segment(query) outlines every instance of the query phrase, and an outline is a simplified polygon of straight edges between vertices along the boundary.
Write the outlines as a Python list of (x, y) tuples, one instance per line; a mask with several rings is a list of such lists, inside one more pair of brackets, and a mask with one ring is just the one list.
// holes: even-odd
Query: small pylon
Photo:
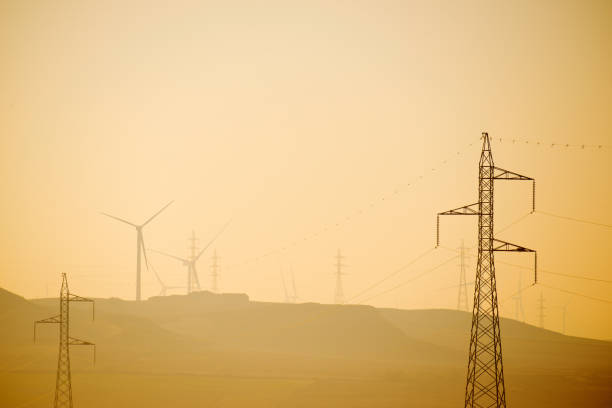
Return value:
[(466, 277), (467, 259), (469, 256), (467, 249), (464, 244), (463, 239), (461, 245), (459, 249), (460, 255), (460, 271), (459, 288), (457, 306), (457, 310), (462, 310), (469, 311)]
[(219, 260), (216, 249), (215, 249), (213, 253), (212, 260), (211, 268), (212, 288), (211, 286), (212, 292), (217, 293), (218, 291), (218, 270), (219, 266), (218, 261)]
[(541, 328), (545, 328), (544, 321), (545, 317), (545, 313), (544, 312), (546, 308), (545, 307), (545, 301), (543, 293), (543, 290), (540, 291), (540, 296), (538, 300), (538, 313), (539, 327)]
[[(58, 363), (56, 377), (56, 385), (54, 403), (54, 408), (73, 408), (73, 403), (71, 381), (71, 376), (69, 346), (78, 345), (89, 345), (93, 346), (94, 354), (94, 365), (95, 363), (95, 344), (93, 343), (71, 337), (69, 333), (69, 305), (71, 301), (88, 302), (95, 302), (91, 299), (84, 298), (69, 292), (66, 274), (62, 272), (62, 284), (60, 292), (60, 314), (49, 318), (34, 322), (34, 341), (36, 341), (36, 330), (37, 324), (48, 323), (56, 323), (60, 325), (59, 336), (59, 350)], [(95, 305), (92, 311), (92, 319), (95, 318)]]
[(188, 266), (187, 292), (188, 294), (195, 290), (200, 290), (200, 286), (199, 279), (197, 272), (194, 267), (196, 256), (198, 250), (197, 243), (199, 241), (196, 237), (194, 229), (192, 232), (191, 236), (189, 239), (190, 244), (189, 248), (190, 252)]
[(336, 261), (335, 265), (336, 269), (335, 273), (336, 279), (336, 283), (334, 301), (337, 304), (342, 304), (345, 302), (344, 297), (342, 277), (345, 273), (341, 270), (345, 266), (341, 261), (345, 258), (341, 255), (341, 251), (342, 250), (338, 249), (336, 257)]
[(519, 274), (518, 287), (517, 293), (513, 297), (515, 305), (515, 320), (525, 322), (525, 315), (522, 298), (522, 290), (523, 292), (521, 274)]

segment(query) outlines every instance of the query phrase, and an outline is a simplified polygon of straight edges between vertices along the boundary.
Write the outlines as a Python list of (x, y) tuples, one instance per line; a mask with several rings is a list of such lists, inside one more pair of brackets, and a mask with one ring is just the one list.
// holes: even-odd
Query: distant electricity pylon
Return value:
[[(494, 251), (536, 252), (530, 249), (496, 239), (493, 235), (494, 208), (493, 204), (494, 180), (533, 180), (533, 179), (494, 166), (488, 133), (482, 133), (483, 142), (479, 166), (479, 202), (437, 214), (437, 245), (439, 245), (440, 215), (478, 215), (478, 257), (476, 274), (468, 368), (464, 407), (474, 408), (506, 407), (506, 399), (503, 368), (501, 340), (494, 262)], [(535, 210), (535, 194), (532, 195), (532, 211)], [(533, 192), (535, 193), (535, 181), (533, 181)], [(537, 270), (535, 279), (537, 283)]]
[(141, 300), (141, 254), (144, 255), (146, 262), (146, 253), (143, 234), (142, 229), (172, 203), (174, 201), (171, 201), (162, 208), (148, 219), (142, 224), (138, 225), (128, 221), (112, 215), (105, 213), (101, 213), (104, 215), (114, 219), (132, 226), (136, 229), (137, 235), (137, 249), (136, 272), (136, 300), (139, 301)]
[(195, 232), (192, 230), (191, 238), (189, 238), (190, 244), (190, 254), (189, 258), (185, 258), (173, 255), (160, 251), (151, 249), (151, 251), (180, 261), (187, 269), (187, 294), (191, 293), (194, 290), (199, 290), (200, 288), (199, 280), (196, 266), (197, 262), (206, 250), (210, 247), (229, 224), (229, 222), (224, 225), (214, 237), (209, 241), (205, 247), (201, 249), (199, 253), (195, 254), (197, 249), (195, 245), (196, 241)]
[(545, 302), (543, 294), (543, 290), (540, 291), (540, 296), (538, 300), (538, 314), (539, 326), (540, 328), (544, 328), (544, 322), (545, 314), (544, 312), (546, 308), (545, 307)]
[(292, 289), (292, 293), (289, 292), (285, 278), (284, 274), (281, 270), (281, 279), (282, 281), (285, 298), (285, 303), (296, 303), (298, 299), (297, 286), (296, 288), (295, 277), (293, 272), (291, 269)]
[[(195, 261), (190, 269), (188, 266), (188, 272), (187, 283), (188, 293), (194, 290), (201, 290), (200, 286), (199, 279), (195, 266)], [(196, 256), (196, 251), (198, 250), (197, 245), (198, 240), (196, 237), (195, 232), (193, 229), (190, 239), (189, 237), (190, 247), (189, 249), (190, 253), (189, 259), (194, 260)]]
[(522, 290), (523, 292), (521, 275), (519, 272), (518, 288), (517, 293), (513, 297), (515, 305), (515, 320), (525, 322), (525, 315), (522, 297)]
[(562, 325), (562, 332), (565, 336), (566, 332), (566, 324), (567, 308), (568, 304), (566, 302), (562, 307), (562, 320), (563, 318)]
[(218, 259), (216, 248), (213, 253), (212, 260), (211, 268), (212, 286), (212, 292), (216, 293), (217, 291), (218, 293), (218, 270), (219, 266), (218, 262), (219, 258)]
[[(93, 300), (78, 296), (69, 292), (67, 279), (65, 272), (62, 275), (62, 284), (60, 294), (60, 314), (43, 320), (36, 321), (34, 325), (34, 341), (36, 341), (36, 328), (37, 324), (48, 323), (55, 323), (59, 324), (59, 353), (56, 380), (56, 384), (54, 404), (54, 408), (72, 408), (73, 404), (71, 382), (71, 376), (69, 348), (74, 345), (90, 345), (94, 347), (94, 364), (95, 362), (95, 344), (93, 343), (71, 337), (69, 333), (69, 305), (71, 301), (86, 302), (94, 302)], [(92, 318), (95, 317), (95, 309), (92, 309)]]
[(461, 245), (459, 249), (460, 255), (460, 273), (459, 286), (457, 306), (457, 310), (462, 310), (469, 311), (467, 292), (466, 272), (467, 264), (466, 262), (468, 257), (467, 249), (464, 244), (463, 239)]
[(341, 255), (341, 251), (342, 250), (338, 249), (336, 257), (336, 264), (335, 262), (336, 272), (335, 270), (336, 281), (334, 301), (337, 304), (342, 304), (345, 302), (344, 295), (342, 277), (345, 273), (341, 270), (345, 266), (341, 261), (345, 258)]

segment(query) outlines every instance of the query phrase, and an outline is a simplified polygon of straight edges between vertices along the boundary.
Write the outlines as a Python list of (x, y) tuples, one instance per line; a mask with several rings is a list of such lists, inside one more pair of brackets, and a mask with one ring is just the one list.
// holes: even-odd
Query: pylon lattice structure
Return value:
[[(519, 252), (536, 252), (530, 249), (494, 238), (493, 230), (494, 212), (494, 180), (534, 180), (528, 177), (509, 171), (494, 166), (488, 133), (482, 133), (483, 142), (479, 166), (479, 202), (437, 214), (437, 245), (439, 245), (440, 215), (478, 215), (478, 258), (477, 262), (467, 377), (464, 405), (467, 408), (479, 408), (506, 407), (506, 394), (505, 390), (501, 340), (494, 260), (494, 251)], [(536, 210), (534, 197), (532, 203), (532, 211)], [(535, 280), (537, 283), (537, 271)]]
[(217, 291), (218, 293), (218, 268), (219, 268), (217, 251), (215, 250), (214, 250), (212, 258), (211, 270), (212, 284), (212, 291), (216, 293)]
[(457, 304), (457, 310), (462, 310), (469, 311), (467, 291), (466, 274), (468, 252), (463, 240), (459, 249), (460, 259), (460, 271), (459, 288)]
[(188, 294), (196, 290), (200, 291), (200, 287), (199, 278), (197, 272), (195, 268), (195, 263), (198, 249), (197, 246), (198, 239), (196, 237), (195, 232), (196, 231), (192, 230), (192, 234), (189, 239), (190, 243), (190, 255), (189, 260), (187, 264), (188, 268), (187, 285), (187, 292)]
[(544, 298), (543, 291), (540, 291), (540, 296), (538, 300), (538, 310), (539, 326), (540, 328), (544, 328), (545, 310), (545, 302)]
[(518, 287), (517, 293), (513, 297), (515, 305), (515, 320), (525, 322), (525, 315), (522, 298), (522, 281), (521, 274), (519, 274)]
[(342, 277), (345, 273), (341, 270), (345, 266), (341, 261), (345, 258), (341, 254), (340, 248), (338, 249), (336, 257), (336, 261), (335, 265), (336, 269), (335, 274), (336, 278), (336, 282), (334, 300), (335, 304), (342, 304), (345, 302), (344, 295)]
[(71, 381), (70, 356), (69, 351), (71, 346), (77, 346), (90, 345), (94, 347), (94, 364), (95, 362), (95, 344), (93, 343), (71, 337), (69, 331), (70, 326), (69, 317), (70, 317), (69, 308), (70, 302), (95, 302), (91, 299), (84, 298), (69, 292), (66, 274), (62, 274), (62, 285), (60, 293), (60, 314), (43, 320), (36, 321), (34, 325), (34, 340), (36, 340), (36, 328), (37, 324), (48, 323), (55, 323), (59, 324), (59, 352), (56, 379), (56, 385), (54, 403), (54, 408), (73, 408), (73, 403)]

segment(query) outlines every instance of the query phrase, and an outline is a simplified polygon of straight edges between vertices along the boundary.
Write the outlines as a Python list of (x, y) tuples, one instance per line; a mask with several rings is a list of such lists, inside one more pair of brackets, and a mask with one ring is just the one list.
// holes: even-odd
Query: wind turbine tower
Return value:
[(58, 363), (56, 377), (56, 385), (54, 403), (54, 408), (73, 408), (71, 380), (70, 356), (69, 351), (71, 346), (83, 346), (85, 345), (94, 347), (94, 364), (95, 362), (95, 344), (93, 343), (71, 337), (69, 330), (69, 303), (74, 301), (81, 302), (95, 302), (91, 299), (84, 298), (69, 292), (66, 274), (62, 272), (62, 284), (60, 292), (60, 314), (49, 318), (34, 322), (34, 341), (36, 341), (36, 330), (37, 324), (59, 324), (59, 350)]
[(137, 233), (136, 248), (136, 300), (139, 301), (141, 300), (141, 255), (144, 255), (146, 261), (145, 247), (143, 233), (142, 229), (170, 205), (174, 201), (171, 201), (163, 207), (157, 212), (149, 218), (142, 224), (135, 224), (126, 220), (106, 213), (101, 213), (104, 215), (119, 221), (127, 224), (135, 228)]
[(345, 257), (341, 255), (341, 251), (339, 248), (336, 255), (336, 261), (335, 265), (336, 269), (335, 273), (336, 279), (335, 293), (334, 300), (335, 304), (343, 304), (345, 300), (344, 299), (342, 276), (345, 274), (342, 269), (345, 265), (341, 262)]

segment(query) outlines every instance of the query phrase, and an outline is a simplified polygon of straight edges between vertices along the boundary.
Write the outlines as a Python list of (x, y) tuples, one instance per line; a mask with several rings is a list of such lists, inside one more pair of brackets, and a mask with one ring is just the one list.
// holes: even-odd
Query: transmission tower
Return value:
[[(437, 214), (437, 246), (439, 242), (440, 215), (478, 215), (478, 257), (476, 273), (466, 389), (465, 394), (465, 407), (492, 408), (506, 407), (506, 397), (504, 381), (500, 327), (494, 263), (494, 251), (521, 252), (536, 252), (530, 249), (493, 238), (494, 209), (493, 204), (494, 180), (533, 180), (533, 179), (494, 166), (488, 133), (482, 133), (483, 142), (479, 166), (479, 179), (478, 202)], [(535, 199), (532, 197), (532, 211), (535, 210)], [(535, 191), (535, 180), (532, 189)]]
[(566, 324), (567, 308), (568, 304), (567, 303), (562, 306), (562, 320), (563, 318), (562, 327), (562, 332), (565, 336), (566, 332)]
[(545, 302), (543, 294), (543, 290), (540, 291), (540, 296), (538, 300), (538, 312), (539, 326), (540, 328), (544, 328), (544, 320), (545, 316), (544, 312), (546, 308), (545, 307)]
[(525, 322), (525, 316), (522, 298), (522, 290), (523, 292), (521, 274), (519, 274), (518, 286), (517, 293), (513, 297), (515, 305), (515, 320)]
[(290, 269), (292, 288), (292, 292), (289, 291), (287, 285), (285, 278), (285, 274), (281, 269), (281, 279), (283, 287), (285, 298), (285, 303), (296, 303), (298, 299), (297, 289), (295, 281), (295, 277), (293, 271)]
[(211, 268), (212, 286), (212, 291), (216, 293), (217, 292), (218, 292), (218, 259), (219, 259), (217, 255), (216, 248), (213, 253), (212, 260)]
[(291, 271), (292, 284), (293, 294), (293, 298), (292, 296), (293, 303), (297, 303), (298, 299), (299, 299), (297, 291), (297, 288), (295, 280), (295, 276), (293, 271), (291, 268), (290, 273)]
[(193, 229), (190, 239), (189, 237), (190, 247), (189, 246), (190, 253), (189, 262), (188, 273), (187, 286), (188, 284), (187, 293), (189, 294), (195, 289), (200, 290), (199, 278), (195, 269), (192, 265), (195, 264), (195, 260), (197, 255), (198, 250), (197, 245), (198, 240), (195, 235), (195, 231)]
[(336, 269), (335, 273), (336, 279), (335, 293), (334, 300), (335, 304), (344, 304), (344, 295), (343, 288), (342, 277), (345, 273), (341, 270), (345, 266), (341, 261), (345, 258), (341, 254), (340, 248), (338, 249), (336, 257), (336, 261), (335, 265)]
[(466, 273), (466, 268), (467, 266), (466, 261), (468, 257), (467, 249), (465, 248), (463, 240), (459, 249), (460, 257), (460, 273), (459, 286), (457, 306), (457, 310), (462, 310), (469, 311), (467, 292)]
[[(84, 298), (69, 292), (67, 278), (65, 272), (62, 275), (62, 284), (60, 294), (60, 314), (43, 320), (36, 321), (34, 325), (34, 342), (36, 339), (36, 330), (37, 324), (46, 323), (55, 323), (59, 324), (59, 353), (56, 380), (56, 385), (54, 403), (54, 408), (73, 408), (71, 380), (70, 359), (69, 352), (70, 346), (76, 345), (78, 346), (89, 345), (93, 346), (95, 364), (95, 344), (93, 343), (71, 337), (69, 333), (69, 303), (74, 301), (83, 302), (95, 302), (91, 299)], [(94, 317), (95, 309), (92, 309), (92, 318)]]

